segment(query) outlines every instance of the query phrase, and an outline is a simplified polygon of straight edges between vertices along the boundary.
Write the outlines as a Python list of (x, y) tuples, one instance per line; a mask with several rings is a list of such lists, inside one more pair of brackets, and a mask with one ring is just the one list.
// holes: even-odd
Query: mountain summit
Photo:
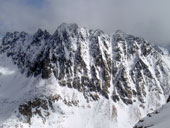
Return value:
[(0, 84), (0, 123), (3, 128), (28, 127), (35, 128), (39, 127), (46, 128), (50, 127), (57, 128), (113, 128), (132, 128), (138, 120), (164, 105), (170, 93), (170, 59), (169, 54), (159, 47), (154, 47), (142, 38), (127, 34), (119, 30), (112, 35), (108, 35), (100, 30), (92, 30), (80, 27), (76, 24), (70, 24), (62, 23), (52, 35), (46, 31), (40, 29), (33, 35), (23, 32), (8, 33), (4, 36), (0, 50)]

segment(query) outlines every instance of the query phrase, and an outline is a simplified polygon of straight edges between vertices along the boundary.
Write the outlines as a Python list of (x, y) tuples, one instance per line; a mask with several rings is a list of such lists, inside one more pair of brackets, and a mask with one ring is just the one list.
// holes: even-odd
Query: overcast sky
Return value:
[(69, 23), (76, 23), (82, 27), (86, 27), (94, 29), (100, 29), (104, 30), (108, 34), (112, 33), (118, 29), (125, 31), (126, 33), (133, 34), (137, 36), (141, 36), (150, 41), (154, 43), (160, 44), (164, 44), (170, 42), (170, 0), (0, 0), (0, 34), (2, 35), (8, 31), (25, 31), (30, 33), (34, 33), (38, 28), (46, 29), (52, 33), (53, 33), (60, 24), (64, 22)]

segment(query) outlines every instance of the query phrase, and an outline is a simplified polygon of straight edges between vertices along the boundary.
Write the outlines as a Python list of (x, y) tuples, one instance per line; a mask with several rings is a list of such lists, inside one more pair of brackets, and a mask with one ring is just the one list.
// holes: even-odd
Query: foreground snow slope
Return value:
[(145, 127), (154, 128), (169, 128), (170, 126), (170, 103), (169, 103), (165, 105), (161, 108), (157, 110), (153, 113), (146, 115), (148, 116), (138, 122), (138, 124), (134, 127), (137, 128), (147, 128)]
[(27, 127), (35, 128), (39, 127), (46, 128), (104, 128), (132, 128), (138, 120), (157, 109), (167, 102), (166, 100), (170, 93), (170, 59), (169, 55), (164, 49), (157, 47), (152, 47), (147, 41), (142, 38), (133, 36), (120, 31), (115, 32), (113, 35), (108, 35), (100, 30), (91, 30), (79, 27), (75, 24), (61, 24), (52, 36), (46, 31), (39, 30), (33, 35), (22, 32), (7, 33), (4, 37), (0, 49), (0, 101), (0, 126), (4, 128)]

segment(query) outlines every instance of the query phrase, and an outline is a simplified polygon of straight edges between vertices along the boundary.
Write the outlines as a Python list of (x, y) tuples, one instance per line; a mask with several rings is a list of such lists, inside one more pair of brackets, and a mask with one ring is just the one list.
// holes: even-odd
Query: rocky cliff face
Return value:
[[(72, 106), (72, 108), (77, 108), (86, 109), (90, 112), (89, 108), (94, 109), (98, 106), (98, 112), (105, 112), (111, 125), (103, 127), (110, 127), (114, 126), (119, 128), (130, 127), (140, 118), (152, 111), (160, 107), (165, 103), (166, 99), (170, 93), (170, 85), (169, 81), (170, 75), (170, 59), (168, 53), (158, 47), (154, 47), (142, 38), (126, 34), (124, 32), (118, 31), (112, 35), (108, 35), (100, 30), (90, 30), (86, 28), (81, 28), (74, 24), (61, 24), (54, 34), (50, 35), (47, 31), (43, 31), (40, 29), (33, 35), (22, 32), (7, 33), (3, 39), (2, 44), (0, 47), (0, 53), (8, 58), (11, 58), (13, 63), (17, 66), (21, 73), (28, 78), (37, 79), (42, 79), (39, 81), (52, 81), (46, 85), (43, 84), (46, 93), (40, 93), (44, 96), (28, 99), (30, 100), (23, 105), (19, 105), (16, 115), (20, 117), (18, 122), (22, 123), (24, 119), (29, 125), (33, 127), (33, 115), (41, 117), (45, 127), (45, 121), (49, 119), (50, 113), (55, 113), (55, 104), (62, 102), (67, 106)], [(69, 96), (63, 95), (60, 91), (56, 92), (52, 88), (52, 92), (47, 92), (48, 91), (52, 82), (54, 87), (64, 90), (65, 95), (69, 93)], [(95, 113), (95, 115), (87, 117), (98, 121)], [(85, 127), (102, 127), (104, 125), (96, 126), (97, 123), (92, 126), (91, 125)], [(70, 92), (73, 93), (75, 97), (70, 98)], [(122, 112), (130, 115), (123, 117)], [(67, 110), (62, 110), (60, 114), (65, 112)], [(90, 107), (81, 108), (86, 105)], [(37, 87), (38, 92), (42, 91)], [(57, 94), (57, 100), (54, 98)], [(63, 124), (60, 126), (66, 128)], [(128, 118), (133, 115), (132, 119)], [(121, 121), (125, 118), (124, 122)]]

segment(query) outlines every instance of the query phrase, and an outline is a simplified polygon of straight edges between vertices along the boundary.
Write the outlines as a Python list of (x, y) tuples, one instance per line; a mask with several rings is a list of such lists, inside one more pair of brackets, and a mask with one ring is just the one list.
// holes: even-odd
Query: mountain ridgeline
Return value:
[[(53, 35), (40, 29), (33, 35), (23, 32), (7, 33), (2, 40), (2, 44), (0, 47), (0, 53), (5, 55), (9, 58), (11, 58), (13, 62), (18, 68), (22, 74), (28, 77), (41, 78), (39, 79), (47, 80), (54, 76), (58, 83), (58, 86), (70, 88), (70, 90), (74, 89), (83, 94), (83, 95), (87, 102), (96, 102), (103, 98), (110, 101), (114, 104), (119, 105), (120, 102), (126, 106), (138, 105), (139, 113), (143, 111), (150, 112), (162, 106), (165, 102), (170, 93), (170, 67), (168, 64), (170, 60), (168, 54), (162, 48), (154, 47), (142, 38), (129, 35), (119, 30), (112, 35), (108, 35), (100, 30), (91, 30), (86, 28), (82, 28), (75, 24), (67, 24), (63, 23), (56, 30)], [(117, 111), (120, 107), (116, 107)]]

